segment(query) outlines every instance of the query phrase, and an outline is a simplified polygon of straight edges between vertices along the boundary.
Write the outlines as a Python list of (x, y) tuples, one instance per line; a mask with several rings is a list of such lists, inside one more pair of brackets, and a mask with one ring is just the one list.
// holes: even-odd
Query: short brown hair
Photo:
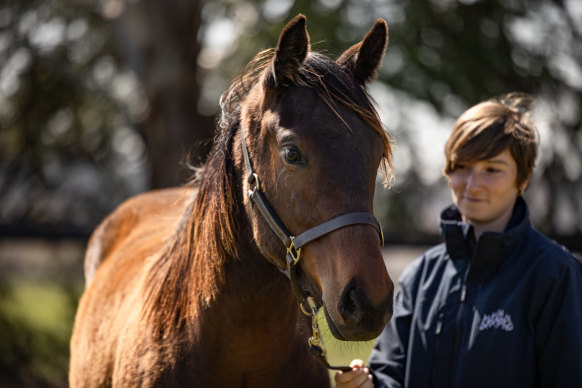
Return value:
[(470, 108), (462, 114), (455, 123), (451, 134), (445, 146), (446, 163), (444, 172), (447, 176), (455, 169), (455, 165), (460, 162), (473, 162), (490, 158), (508, 148), (517, 165), (517, 173), (516, 186), (521, 189), (523, 184), (527, 182), (530, 177), (534, 167), (538, 149), (539, 139), (537, 130), (530, 118), (530, 108), (534, 100), (531, 96), (523, 93), (510, 93), (498, 98), (482, 102)]

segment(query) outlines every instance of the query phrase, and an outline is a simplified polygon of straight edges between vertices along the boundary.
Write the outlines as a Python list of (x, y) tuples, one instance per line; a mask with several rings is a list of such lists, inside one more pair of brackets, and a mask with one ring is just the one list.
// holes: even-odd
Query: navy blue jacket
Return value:
[(445, 242), (428, 250), (403, 272), (395, 299), (394, 316), (378, 339), (369, 361), (376, 387), (496, 387), (582, 387), (582, 263), (566, 249), (534, 230), (530, 224), (527, 206), (521, 197), (517, 200), (509, 225), (504, 233), (483, 232), (477, 244), (471, 227), (461, 221), (459, 213), (453, 205), (441, 214), (441, 229)]

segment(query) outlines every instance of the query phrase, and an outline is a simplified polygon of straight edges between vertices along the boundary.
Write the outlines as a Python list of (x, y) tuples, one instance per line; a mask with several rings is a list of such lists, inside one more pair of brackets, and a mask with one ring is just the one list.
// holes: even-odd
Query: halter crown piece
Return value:
[[(317, 313), (318, 309), (315, 305), (312, 297), (306, 297), (306, 291), (299, 283), (296, 271), (296, 266), (301, 257), (301, 248), (310, 242), (338, 229), (355, 224), (367, 224), (375, 228), (379, 235), (381, 244), (385, 244), (381, 225), (371, 213), (357, 212), (345, 214), (327, 221), (303, 232), (296, 236), (291, 235), (277, 216), (261, 190), (259, 178), (253, 170), (243, 130), (241, 136), (243, 154), (247, 175), (247, 182), (251, 188), (246, 192), (251, 202), (286, 247), (286, 269), (279, 269), (290, 281), (300, 307), (303, 313), (312, 317), (312, 336), (308, 341), (310, 347), (309, 351), (328, 369), (347, 371), (353, 369), (348, 366), (330, 366), (325, 357), (326, 351), (319, 333)], [(310, 309), (304, 308), (306, 300)]]

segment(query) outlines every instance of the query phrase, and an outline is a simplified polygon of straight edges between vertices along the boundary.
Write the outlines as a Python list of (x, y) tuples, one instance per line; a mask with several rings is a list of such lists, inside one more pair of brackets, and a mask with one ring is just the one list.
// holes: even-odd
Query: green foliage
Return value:
[(57, 285), (46, 281), (40, 282), (28, 280), (21, 280), (3, 284), (0, 290), (0, 386), (38, 387), (66, 387), (69, 356), (69, 342), (78, 296), (80, 292), (78, 285), (66, 284)]
[[(531, 190), (535, 222), (547, 233), (581, 233), (582, 144), (580, 104), (582, 100), (582, 47), (580, 14), (573, 1), (560, 2), (511, 0), (472, 1), (450, 0), (379, 1), (375, 0), (222, 0), (168, 3), (112, 1), (92, 1), (72, 3), (63, 0), (6, 2), (0, 5), (0, 56), (2, 64), (0, 95), (0, 184), (0, 202), (0, 222), (65, 223), (90, 227), (122, 199), (144, 188), (149, 176), (161, 186), (176, 179), (180, 156), (191, 147), (189, 139), (208, 139), (211, 122), (195, 112), (194, 103), (206, 114), (217, 114), (219, 96), (255, 53), (275, 45), (282, 26), (297, 13), (304, 13), (314, 49), (335, 57), (362, 37), (377, 18), (386, 18), (390, 28), (390, 46), (374, 90), (391, 96), (390, 105), (379, 106), (389, 119), (385, 120), (400, 149), (406, 149), (407, 165), (396, 159), (398, 196), (404, 196), (402, 207), (392, 194), (383, 197), (383, 201), (397, 201), (387, 208), (406, 208), (379, 217), (410, 225), (405, 232), (412, 234), (423, 228), (415, 219), (435, 216), (419, 201), (406, 199), (447, 189), (423, 178), (427, 169), (441, 170), (435, 163), (426, 163), (426, 153), (419, 140), (433, 128), (419, 128), (417, 102), (434, 109), (437, 122), (447, 124), (471, 104), (510, 91), (524, 91), (540, 96), (542, 152)], [(202, 160), (205, 148), (200, 146), (195, 162)], [(24, 191), (33, 200), (22, 201)]]
[[(256, 0), (241, 2), (222, 0), (212, 2), (212, 16), (232, 21), (241, 31), (227, 56), (211, 71), (227, 80), (232, 78), (258, 49), (275, 46), (279, 32), (288, 20), (300, 12), (307, 16), (307, 26), (315, 50), (324, 50), (333, 58), (362, 38), (376, 19), (381, 17), (387, 20), (390, 30), (390, 41), (386, 57), (378, 78), (380, 86), (374, 89), (390, 95), (391, 106), (380, 106), (387, 117), (386, 123), (396, 142), (397, 147), (407, 154), (395, 160), (398, 175), (393, 190), (387, 194), (380, 193), (384, 214), (378, 214), (385, 222), (398, 225), (402, 235), (414, 236), (422, 232), (436, 233), (436, 225), (427, 229), (426, 225), (435, 222), (438, 209), (450, 201), (442, 177), (440, 182), (424, 179), (427, 169), (440, 174), (441, 165), (428, 159), (420, 138), (436, 128), (417, 128), (422, 112), (416, 106), (433, 108), (436, 119), (429, 124), (445, 126), (449, 131), (453, 120), (468, 107), (480, 101), (512, 91), (529, 92), (539, 97), (537, 122), (542, 136), (542, 154), (528, 196), (531, 203), (534, 221), (545, 233), (581, 233), (582, 193), (582, 116), (579, 109), (582, 99), (582, 19), (573, 1), (563, 2), (508, 0), (475, 1), (441, 0), (379, 1), (373, 0), (290, 0), (279, 2), (272, 0)], [(441, 143), (433, 143), (441, 156), (445, 138), (440, 136)], [(241, 21), (240, 14), (253, 15)], [(403, 167), (402, 158), (409, 162)]]
[(119, 142), (119, 128), (128, 122), (128, 106), (123, 106), (119, 85), (127, 76), (122, 72), (111, 44), (111, 34), (106, 21), (89, 2), (46, 1), (4, 2), (0, 5), (0, 60), (2, 72), (0, 94), (0, 200), (4, 205), (0, 215), (0, 223), (70, 224), (79, 227), (90, 227), (103, 217), (104, 211), (130, 194), (131, 189), (121, 175), (120, 167), (126, 162), (113, 141)]
[[(582, 100), (582, 68), (578, 65), (582, 60), (582, 45), (579, 15), (575, 12), (572, 4), (541, 1), (498, 1), (410, 1), (397, 3), (398, 12), (386, 15), (391, 29), (391, 42), (380, 80), (394, 90), (400, 91), (414, 99), (427, 102), (443, 116), (455, 118), (464, 110), (477, 102), (512, 91), (521, 91), (536, 95), (539, 99), (536, 121), (541, 133), (542, 151), (528, 196), (536, 225), (548, 234), (582, 232), (579, 221), (582, 217), (581, 184), (582, 165), (581, 140), (582, 117), (578, 108)], [(418, 179), (426, 165), (422, 163), (424, 148), (413, 146), (421, 139), (406, 134), (414, 132), (414, 119), (396, 107), (402, 117), (397, 128), (397, 143), (404, 144), (411, 160), (412, 171), (406, 172), (406, 178), (397, 185), (404, 206), (413, 214), (425, 213), (423, 203), (416, 200), (421, 193), (427, 202), (431, 197), (431, 185)], [(423, 227), (416, 221), (405, 233), (413, 234)], [(398, 201), (393, 194), (388, 201)], [(432, 187), (433, 197), (438, 188)], [(557, 58), (564, 61), (560, 66)], [(442, 148), (444, 144), (434, 145)]]

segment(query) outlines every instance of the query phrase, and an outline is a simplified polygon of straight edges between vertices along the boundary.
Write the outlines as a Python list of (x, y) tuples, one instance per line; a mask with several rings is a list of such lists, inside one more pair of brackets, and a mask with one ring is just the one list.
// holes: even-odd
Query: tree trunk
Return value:
[(157, 188), (173, 186), (184, 182), (187, 172), (184, 163), (198, 163), (204, 159), (210, 147), (213, 134), (214, 118), (201, 115), (197, 110), (200, 88), (197, 79), (198, 74), (197, 57), (200, 51), (200, 45), (197, 36), (201, 23), (200, 9), (202, 0), (184, 2), (175, 0), (162, 1), (154, 0), (142, 0), (137, 2), (125, 3), (127, 7), (114, 25), (115, 34), (122, 58), (137, 76), (142, 84), (148, 100), (149, 108), (147, 116), (140, 126), (148, 149), (150, 180), (150, 188)]

